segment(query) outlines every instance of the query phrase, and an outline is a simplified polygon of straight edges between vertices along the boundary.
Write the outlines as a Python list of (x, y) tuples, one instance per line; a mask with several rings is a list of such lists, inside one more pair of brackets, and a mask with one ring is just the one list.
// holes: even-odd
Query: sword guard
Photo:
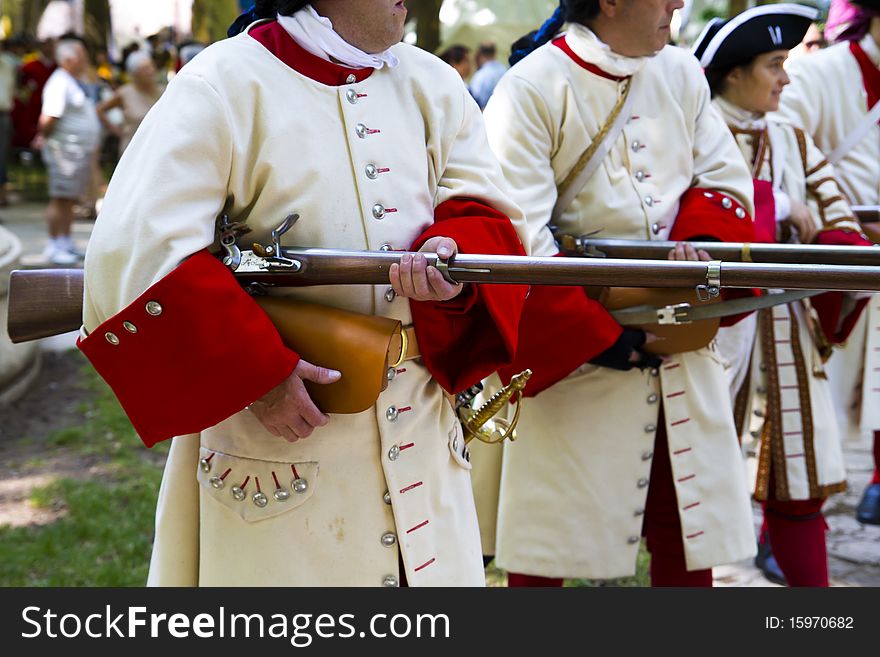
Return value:
[[(522, 402), (522, 392), (532, 373), (531, 370), (526, 370), (512, 378), (510, 383), (497, 392), (477, 410), (468, 416), (460, 406), (459, 411), (466, 444), (475, 438), (488, 444), (498, 444), (509, 438), (512, 441), (516, 439), (515, 429), (519, 419)], [(516, 407), (513, 419), (509, 421), (505, 419), (495, 417), (507, 404), (515, 394), (517, 398)], [(497, 427), (501, 427), (504, 431), (500, 431)]]

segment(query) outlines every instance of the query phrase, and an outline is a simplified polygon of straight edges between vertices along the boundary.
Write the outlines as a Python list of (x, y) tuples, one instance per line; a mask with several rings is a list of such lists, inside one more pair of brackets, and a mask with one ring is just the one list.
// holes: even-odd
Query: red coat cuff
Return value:
[[(679, 211), (669, 237), (672, 241), (705, 240), (716, 240), (722, 242), (754, 242), (758, 240), (752, 219), (736, 199), (716, 191), (702, 188), (690, 188), (681, 198)], [(760, 292), (754, 289), (726, 289), (721, 292), (724, 299), (729, 300), (746, 297), (758, 296)], [(721, 318), (721, 326), (732, 326), (746, 317), (750, 312)], [(772, 190), (768, 191), (772, 202)], [(756, 191), (762, 186), (756, 184)]]
[(283, 345), (276, 329), (256, 303), (242, 290), (226, 267), (205, 250), (191, 257), (151, 287), (126, 308), (97, 327), (87, 338), (78, 340), (77, 345), (113, 390), (141, 439), (148, 447), (174, 436), (199, 432), (228, 418), (275, 387), (291, 373), (300, 357)]
[[(829, 341), (834, 344), (842, 343), (848, 338), (866, 305), (869, 299), (859, 299), (849, 312), (843, 317), (844, 298), (847, 293), (838, 291), (832, 291), (811, 298), (810, 303), (816, 311), (824, 334)], [(815, 243), (823, 245), (850, 246), (872, 246), (872, 242), (866, 239), (857, 232), (836, 229), (822, 231), (816, 236)]]
[(532, 369), (532, 375), (524, 391), (527, 396), (534, 396), (566, 377), (579, 367), (612, 346), (624, 330), (601, 304), (587, 296), (583, 288), (572, 286), (534, 286), (526, 301), (519, 327), (519, 344), (514, 362), (498, 371), (505, 385), (516, 374), (526, 369)]
[(701, 188), (691, 188), (681, 196), (678, 214), (671, 230), (669, 239), (673, 241), (695, 240), (699, 238), (715, 239), (722, 242), (755, 242), (755, 229), (752, 219), (740, 203), (734, 198), (713, 190)]
[[(469, 284), (458, 298), (445, 302), (411, 302), (411, 311), (423, 361), (435, 379), (449, 392), (454, 393), (473, 385), (512, 361), (517, 347), (517, 328), (528, 288), (522, 285)], [(522, 245), (508, 217), (480, 201), (466, 199), (452, 199), (435, 208), (435, 222), (413, 243), (412, 250), (418, 250), (429, 238), (441, 236), (455, 240), (461, 253), (476, 253), (492, 255), (525, 255)]]

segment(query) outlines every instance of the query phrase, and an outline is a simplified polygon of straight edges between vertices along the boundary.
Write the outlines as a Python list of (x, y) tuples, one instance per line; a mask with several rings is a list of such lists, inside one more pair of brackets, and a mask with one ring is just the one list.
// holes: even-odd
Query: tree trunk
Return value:
[(238, 0), (194, 0), (192, 8), (192, 30), (194, 38), (205, 43), (211, 43), (226, 38), (229, 25), (236, 19), (240, 12)]
[(440, 25), (439, 12), (444, 0), (411, 0), (408, 4), (410, 14), (416, 21), (417, 46), (430, 52), (435, 52), (440, 44)]

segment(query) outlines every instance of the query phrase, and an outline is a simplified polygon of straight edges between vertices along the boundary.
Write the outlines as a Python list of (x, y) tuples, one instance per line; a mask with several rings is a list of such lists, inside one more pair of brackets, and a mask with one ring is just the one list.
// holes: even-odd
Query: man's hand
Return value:
[(442, 237), (435, 237), (426, 241), (418, 253), (413, 256), (403, 255), (400, 264), (392, 264), (389, 269), (389, 281), (397, 295), (419, 301), (446, 301), (454, 298), (461, 293), (463, 286), (449, 283), (434, 266), (427, 266), (427, 259), (420, 253), (436, 253), (442, 260), (457, 254), (457, 245), (453, 239)]
[(708, 262), (712, 260), (711, 256), (704, 250), (697, 250), (690, 244), (686, 242), (678, 242), (674, 249), (670, 250), (668, 257), (669, 260), (680, 261), (704, 261)]
[(817, 231), (810, 212), (806, 205), (796, 200), (792, 199), (790, 217), (786, 220), (797, 232), (800, 243), (805, 244), (811, 243), (815, 237)]
[(337, 381), (342, 377), (340, 372), (316, 366), (304, 360), (300, 360), (297, 366), (288, 378), (248, 407), (267, 430), (275, 436), (283, 438), (292, 443), (311, 435), (315, 428), (326, 425), (330, 419), (316, 407), (302, 382), (306, 380), (321, 384), (329, 384)]

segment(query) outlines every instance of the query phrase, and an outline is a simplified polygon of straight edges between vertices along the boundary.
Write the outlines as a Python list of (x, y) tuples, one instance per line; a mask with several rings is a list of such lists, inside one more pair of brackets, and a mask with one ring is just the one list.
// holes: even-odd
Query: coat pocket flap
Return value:
[(258, 460), (230, 455), (201, 447), (197, 479), (207, 494), (241, 516), (246, 522), (255, 522), (276, 516), (302, 505), (314, 494), (319, 468), (318, 462), (293, 462)]

